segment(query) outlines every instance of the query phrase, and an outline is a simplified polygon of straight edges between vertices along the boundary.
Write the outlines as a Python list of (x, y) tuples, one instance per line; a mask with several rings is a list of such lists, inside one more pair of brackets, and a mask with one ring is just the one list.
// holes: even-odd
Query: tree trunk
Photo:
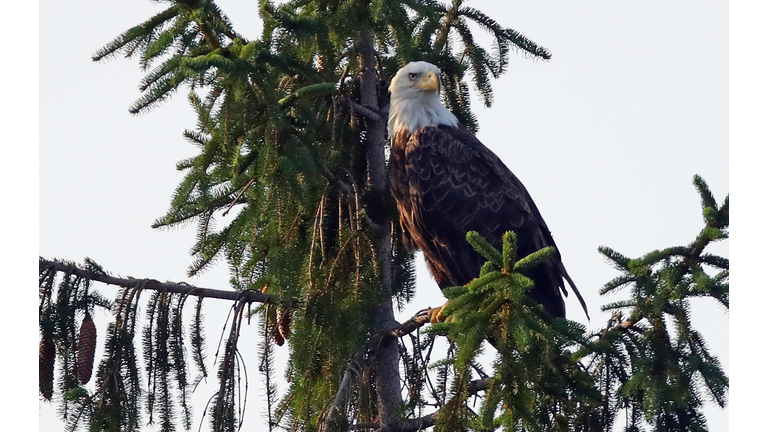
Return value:
[[(379, 412), (382, 424), (389, 425), (398, 421), (398, 410), (403, 401), (400, 389), (398, 341), (394, 338), (385, 338), (382, 344), (376, 348), (372, 360), (374, 370)], [(382, 116), (376, 120), (366, 118), (366, 150), (368, 170), (368, 188), (377, 196), (386, 196), (389, 192), (388, 181), (385, 160), (386, 132), (386, 118)], [(385, 300), (374, 306), (375, 322), (375, 330), (379, 331), (394, 323), (394, 316), (392, 300), (392, 277), (393, 269), (392, 262), (391, 219), (387, 214), (380, 222), (387, 231), (377, 236), (375, 248), (378, 262), (382, 276), (382, 282), (387, 295)], [(361, 105), (379, 112), (378, 93), (379, 81), (376, 69), (376, 60), (372, 37), (367, 33), (362, 35), (358, 48), (362, 67), (361, 88)]]

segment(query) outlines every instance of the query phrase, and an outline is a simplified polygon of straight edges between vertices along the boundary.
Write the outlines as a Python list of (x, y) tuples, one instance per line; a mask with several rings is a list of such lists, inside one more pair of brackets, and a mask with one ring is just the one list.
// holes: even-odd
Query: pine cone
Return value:
[(92, 372), (93, 366), (96, 343), (96, 328), (92, 319), (87, 313), (80, 327), (78, 342), (77, 357), (75, 367), (76, 373), (80, 382), (85, 385), (90, 379)]
[(41, 339), (39, 347), (39, 388), (41, 393), (46, 400), (51, 400), (53, 392), (53, 386), (55, 355), (56, 351), (54, 341), (46, 339)]
[(272, 333), (271, 331), (273, 340), (278, 346), (282, 346), (284, 344), (285, 340), (278, 330), (278, 328), (273, 328)]
[(290, 324), (291, 326), (291, 315), (289, 310), (284, 311), (281, 309), (277, 309), (276, 320), (278, 324), (278, 330), (281, 336), (286, 340), (290, 337), (291, 333)]

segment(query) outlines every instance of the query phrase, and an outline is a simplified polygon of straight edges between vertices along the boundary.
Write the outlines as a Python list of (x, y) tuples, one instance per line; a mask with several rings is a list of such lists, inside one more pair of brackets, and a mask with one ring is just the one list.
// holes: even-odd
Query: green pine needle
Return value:
[(504, 268), (504, 260), (502, 254), (496, 249), (483, 237), (477, 231), (469, 231), (466, 236), (467, 241), (472, 245), (475, 250), (499, 268)]
[(485, 288), (489, 287), (491, 283), (496, 281), (506, 276), (503, 272), (497, 270), (488, 273), (479, 278), (476, 279), (467, 285), (468, 293), (474, 293), (484, 291), (484, 287)]
[(517, 249), (517, 236), (513, 231), (509, 231), (504, 234), (502, 238), (503, 244), (502, 253), (503, 265), (503, 269), (508, 272), (514, 268), (515, 264)]
[(519, 272), (524, 272), (553, 258), (557, 255), (557, 251), (555, 247), (551, 246), (547, 246), (530, 254), (516, 262), (514, 266), (514, 271)]

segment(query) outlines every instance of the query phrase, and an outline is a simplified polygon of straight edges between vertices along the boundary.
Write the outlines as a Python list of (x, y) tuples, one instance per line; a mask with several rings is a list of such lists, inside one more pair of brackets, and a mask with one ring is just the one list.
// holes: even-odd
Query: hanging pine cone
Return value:
[(278, 324), (278, 330), (281, 336), (286, 340), (290, 337), (291, 333), (290, 324), (291, 326), (291, 315), (289, 310), (277, 309), (276, 320)]
[(96, 343), (96, 328), (90, 315), (86, 313), (86, 315), (81, 325), (78, 341), (77, 357), (75, 367), (78, 378), (81, 383), (85, 384), (90, 380), (93, 367), (94, 358)]
[(39, 351), (39, 388), (41, 393), (45, 399), (50, 401), (52, 397), (53, 391), (54, 366), (55, 360), (55, 345), (53, 341), (44, 338), (40, 340)]

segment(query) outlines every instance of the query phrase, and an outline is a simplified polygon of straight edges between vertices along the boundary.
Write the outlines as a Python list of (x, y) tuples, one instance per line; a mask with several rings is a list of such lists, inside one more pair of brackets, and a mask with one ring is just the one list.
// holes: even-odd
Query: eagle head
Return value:
[(458, 127), (458, 119), (440, 102), (440, 91), (441, 87), (440, 78), (441, 72), (438, 67), (430, 63), (422, 61), (409, 63), (399, 70), (391, 82), (389, 89), (391, 94), (390, 103), (390, 111), (388, 123), (388, 133), (391, 138), (399, 132), (406, 131), (411, 134), (422, 127), (444, 125)]

